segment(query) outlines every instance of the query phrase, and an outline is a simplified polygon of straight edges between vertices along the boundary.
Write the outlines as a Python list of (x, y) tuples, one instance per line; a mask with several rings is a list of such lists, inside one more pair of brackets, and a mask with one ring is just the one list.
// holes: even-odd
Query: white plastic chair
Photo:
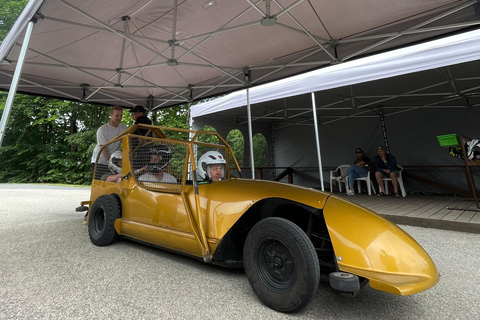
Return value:
[(333, 182), (334, 182), (338, 183), (338, 187), (340, 192), (342, 192), (342, 188), (341, 184), (344, 183), (345, 185), (345, 189), (348, 190), (348, 177), (346, 177), (344, 181), (337, 181), (335, 180), (337, 171), (340, 171), (340, 176), (346, 174), (346, 172), (350, 166), (351, 165), (340, 165), (334, 170), (330, 170), (330, 192), (333, 192)]
[[(397, 165), (400, 170), (399, 169), (399, 173), (397, 177), (398, 184), (401, 191), (402, 196), (404, 197), (406, 196), (406, 192), (404, 187), (402, 175), (403, 167), (399, 165)], [(384, 181), (385, 189), (385, 191), (387, 195), (389, 194), (388, 181), (392, 181), (390, 177), (385, 177), (381, 179)]]
[(370, 171), (368, 171), (368, 175), (365, 177), (356, 178), (355, 181), (357, 181), (358, 194), (359, 193), (361, 193), (361, 181), (365, 181), (367, 186), (368, 195), (371, 195), (371, 190), (373, 190), (373, 193), (376, 194), (375, 188), (372, 182), (371, 181)]

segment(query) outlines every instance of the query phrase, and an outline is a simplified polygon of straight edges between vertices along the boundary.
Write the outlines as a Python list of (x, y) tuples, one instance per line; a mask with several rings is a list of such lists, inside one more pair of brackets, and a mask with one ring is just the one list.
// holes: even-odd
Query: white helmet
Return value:
[(122, 171), (122, 152), (117, 150), (111, 154), (109, 164), (109, 168), (112, 172), (121, 173)]
[(222, 174), (222, 179), (226, 178), (225, 177), (225, 172), (226, 162), (223, 155), (216, 151), (208, 151), (199, 158), (197, 169), (197, 175), (199, 179), (204, 180), (208, 177), (210, 179), (212, 178), (209, 170), (207, 170), (208, 166), (215, 164), (219, 164), (223, 165)]

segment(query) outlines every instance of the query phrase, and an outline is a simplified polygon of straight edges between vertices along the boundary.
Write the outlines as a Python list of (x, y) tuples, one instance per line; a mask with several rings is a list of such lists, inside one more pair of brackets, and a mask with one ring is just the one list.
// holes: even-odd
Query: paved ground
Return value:
[(433, 258), (441, 275), (440, 283), (430, 290), (411, 296), (401, 297), (377, 291), (366, 286), (356, 298), (345, 298), (334, 293), (325, 282), (321, 283), (319, 290), (310, 305), (300, 313), (291, 315), (278, 313), (262, 305), (255, 296), (242, 270), (231, 270), (204, 264), (195, 260), (127, 241), (121, 241), (103, 248), (93, 246), (89, 241), (86, 226), (82, 224), (82, 215), (73, 211), (80, 201), (89, 198), (89, 189), (54, 187), (33, 188), (29, 186), (0, 185), (0, 319), (231, 319), (442, 319), (480, 319), (480, 273), (479, 268), (480, 234), (406, 226), (401, 226), (417, 240)]

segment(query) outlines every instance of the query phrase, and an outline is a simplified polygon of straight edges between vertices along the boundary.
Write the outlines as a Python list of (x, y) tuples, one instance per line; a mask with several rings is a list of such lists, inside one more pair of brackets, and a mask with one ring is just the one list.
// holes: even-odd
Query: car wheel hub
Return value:
[(257, 263), (264, 282), (274, 291), (283, 292), (292, 286), (295, 280), (295, 265), (293, 256), (287, 247), (283, 243), (276, 241), (272, 241), (270, 238), (270, 241), (265, 241), (260, 248), (257, 256), (258, 258)]

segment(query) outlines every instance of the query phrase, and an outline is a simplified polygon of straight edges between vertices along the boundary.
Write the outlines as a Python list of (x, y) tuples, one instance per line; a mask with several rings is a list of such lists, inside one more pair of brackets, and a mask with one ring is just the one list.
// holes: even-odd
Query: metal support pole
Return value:
[(14, 74), (9, 92), (7, 98), (2, 116), (0, 123), (0, 148), (1, 148), (9, 116), (10, 116), (11, 110), (20, 79), (24, 63), (25, 58), (29, 43), (33, 30), (33, 28), (38, 18), (33, 17), (28, 24), (21, 50), (19, 56)]
[(251, 167), (252, 179), (255, 179), (255, 167), (254, 163), (253, 144), (253, 132), (252, 127), (251, 112), (251, 108), (249, 98), (249, 88), (246, 89), (247, 105), (248, 123), (249, 141), (250, 159)]
[(316, 110), (316, 105), (314, 92), (311, 93), (312, 101), (312, 107), (315, 131), (316, 145), (317, 149), (317, 153), (319, 169), (319, 175), (321, 186), (321, 190), (325, 192), (324, 186), (323, 171), (321, 158), (320, 145), (320, 144), (317, 115)]
[(383, 113), (382, 108), (379, 108), (380, 115), (380, 119), (382, 128), (383, 135), (385, 147), (387, 153), (390, 153), (389, 148), (389, 146), (387, 134), (385, 122)]

